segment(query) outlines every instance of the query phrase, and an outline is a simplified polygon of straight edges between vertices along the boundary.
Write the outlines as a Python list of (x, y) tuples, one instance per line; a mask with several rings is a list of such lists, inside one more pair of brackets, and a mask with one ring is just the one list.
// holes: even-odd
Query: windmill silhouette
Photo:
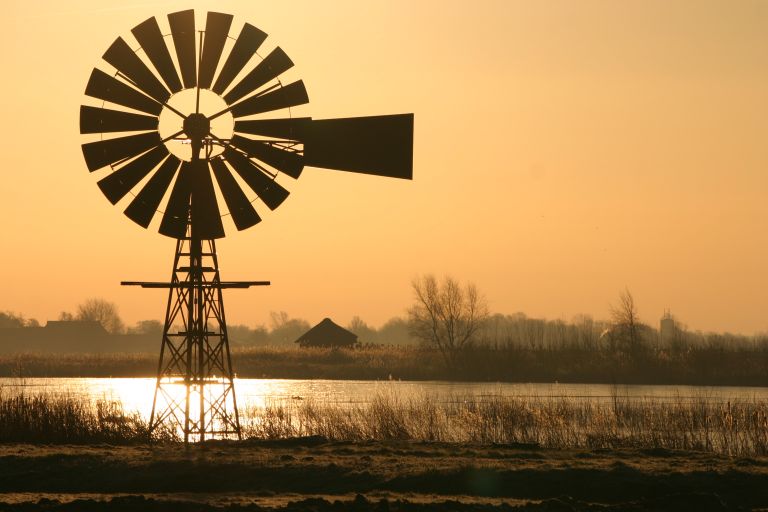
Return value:
[(125, 215), (145, 229), (158, 217), (160, 233), (176, 240), (173, 268), (169, 282), (125, 282), (121, 284), (169, 290), (149, 433), (166, 424), (183, 433), (184, 442), (241, 436), (222, 293), (223, 289), (270, 285), (268, 281), (221, 281), (215, 241), (226, 236), (222, 217), (229, 216), (236, 230), (244, 230), (262, 221), (258, 209), (275, 210), (288, 196), (288, 183), (299, 178), (305, 166), (412, 180), (413, 114), (315, 120), (309, 117), (291, 117), (291, 109), (309, 102), (302, 80), (285, 83), (280, 79), (294, 64), (279, 46), (262, 58), (258, 52), (268, 35), (246, 22), (233, 38), (233, 15), (208, 11), (203, 29), (198, 30), (193, 9), (167, 15), (170, 34), (165, 35), (155, 16), (131, 29), (139, 48), (135, 50), (119, 36), (103, 55), (106, 71), (95, 67), (86, 86), (86, 95), (102, 102), (80, 107), (80, 133), (99, 138), (81, 145), (88, 170), (99, 175), (98, 186), (112, 204), (126, 201)]

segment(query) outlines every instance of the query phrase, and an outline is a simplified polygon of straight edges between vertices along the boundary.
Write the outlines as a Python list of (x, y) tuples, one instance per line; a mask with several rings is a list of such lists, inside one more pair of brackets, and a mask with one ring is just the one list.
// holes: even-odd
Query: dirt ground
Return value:
[(0, 510), (5, 511), (157, 511), (161, 510), (188, 511), (428, 511), (521, 510), (667, 511), (768, 510), (768, 458), (732, 458), (710, 454), (661, 450), (546, 450), (531, 446), (482, 446), (403, 442), (339, 443), (315, 437), (277, 441), (212, 442), (193, 446), (120, 446), (0, 445)]

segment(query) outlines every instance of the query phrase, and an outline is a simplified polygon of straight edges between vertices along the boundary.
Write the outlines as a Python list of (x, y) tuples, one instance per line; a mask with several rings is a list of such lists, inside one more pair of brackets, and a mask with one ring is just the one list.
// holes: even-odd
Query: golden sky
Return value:
[(281, 311), (316, 322), (328, 315), (344, 325), (356, 314), (374, 326), (403, 313), (411, 301), (410, 279), (426, 272), (476, 282), (494, 311), (568, 320), (580, 312), (606, 319), (609, 306), (626, 286), (634, 293), (642, 320), (655, 324), (666, 307), (692, 329), (753, 333), (768, 330), (768, 2), (685, 0), (470, 0), (185, 1), (6, 1), (0, 55), (3, 162), (0, 215), (4, 220), (0, 307), (45, 321), (93, 296), (116, 301), (126, 322), (163, 316), (165, 293), (118, 286), (123, 279), (166, 280), (171, 270), (174, 241), (135, 225), (101, 195), (81, 156), (78, 114), (88, 76), (112, 41), (149, 17), (195, 7), (201, 24), (207, 10), (231, 13), (269, 33), (268, 45), (280, 45), (296, 64), (289, 76), (304, 79), (311, 100), (301, 114), (321, 118), (415, 112), (414, 178), (412, 182), (309, 168), (293, 186), (288, 200), (255, 228), (232, 234), (218, 243), (223, 279), (271, 279), (272, 287), (230, 292), (225, 296), (230, 323), (267, 323), (270, 311)]

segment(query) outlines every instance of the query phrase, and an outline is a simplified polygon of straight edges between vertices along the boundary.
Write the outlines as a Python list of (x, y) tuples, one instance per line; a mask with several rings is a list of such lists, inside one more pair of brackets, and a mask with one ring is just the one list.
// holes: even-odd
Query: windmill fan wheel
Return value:
[[(275, 178), (281, 173), (295, 180), (303, 170), (301, 131), (310, 118), (291, 118), (289, 108), (308, 103), (307, 91), (301, 80), (285, 84), (279, 78), (294, 64), (279, 46), (262, 58), (257, 53), (268, 35), (246, 22), (236, 37), (230, 38), (233, 15), (208, 12), (204, 30), (196, 31), (194, 10), (168, 14), (170, 37), (164, 36), (158, 20), (153, 16), (131, 30), (140, 47), (135, 52), (121, 36), (117, 38), (103, 55), (103, 60), (115, 70), (112, 74), (95, 67), (86, 86), (86, 95), (103, 101), (101, 106), (82, 105), (80, 111), (80, 133), (101, 135), (100, 140), (83, 144), (82, 149), (88, 169), (92, 172), (108, 167), (97, 184), (110, 202), (116, 204), (130, 194), (134, 195), (124, 212), (131, 219), (146, 229), (168, 195), (160, 223), (159, 233), (178, 239), (186, 236), (188, 224), (199, 239), (216, 239), (225, 236), (214, 181), (238, 230), (245, 229), (261, 221), (254, 204), (262, 203), (274, 211), (290, 194)], [(200, 94), (217, 96), (223, 108), (216, 112), (205, 112), (200, 107)], [(181, 111), (173, 106), (173, 99), (188, 92), (196, 99), (194, 109)], [(211, 123), (225, 115), (235, 120), (227, 135), (217, 134)], [(170, 118), (173, 134), (162, 137), (160, 127), (163, 116)], [(191, 153), (186, 159), (173, 150), (183, 142), (191, 146)], [(175, 51), (176, 63), (169, 50), (169, 41)], [(235, 39), (226, 53), (228, 39)]]

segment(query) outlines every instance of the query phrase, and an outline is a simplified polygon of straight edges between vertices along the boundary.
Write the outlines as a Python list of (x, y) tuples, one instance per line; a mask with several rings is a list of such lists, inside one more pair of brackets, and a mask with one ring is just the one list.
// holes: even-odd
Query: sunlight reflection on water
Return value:
[[(261, 409), (269, 405), (310, 400), (316, 403), (344, 406), (367, 403), (378, 394), (390, 394), (402, 400), (427, 396), (443, 402), (469, 399), (478, 401), (494, 397), (528, 397), (538, 399), (558, 399), (564, 397), (569, 399), (603, 401), (612, 400), (614, 396), (629, 399), (666, 401), (693, 400), (720, 401), (737, 400), (768, 400), (768, 388), (748, 387), (658, 386), (622, 386), (583, 384), (539, 384), (385, 381), (305, 380), (270, 379), (235, 379), (235, 386), (239, 409)], [(0, 380), (0, 392), (36, 394), (41, 393), (64, 394), (91, 400), (113, 400), (121, 402), (126, 412), (137, 412), (148, 419), (150, 413), (155, 385), (155, 378), (28, 378), (24, 379), (4, 378)]]

